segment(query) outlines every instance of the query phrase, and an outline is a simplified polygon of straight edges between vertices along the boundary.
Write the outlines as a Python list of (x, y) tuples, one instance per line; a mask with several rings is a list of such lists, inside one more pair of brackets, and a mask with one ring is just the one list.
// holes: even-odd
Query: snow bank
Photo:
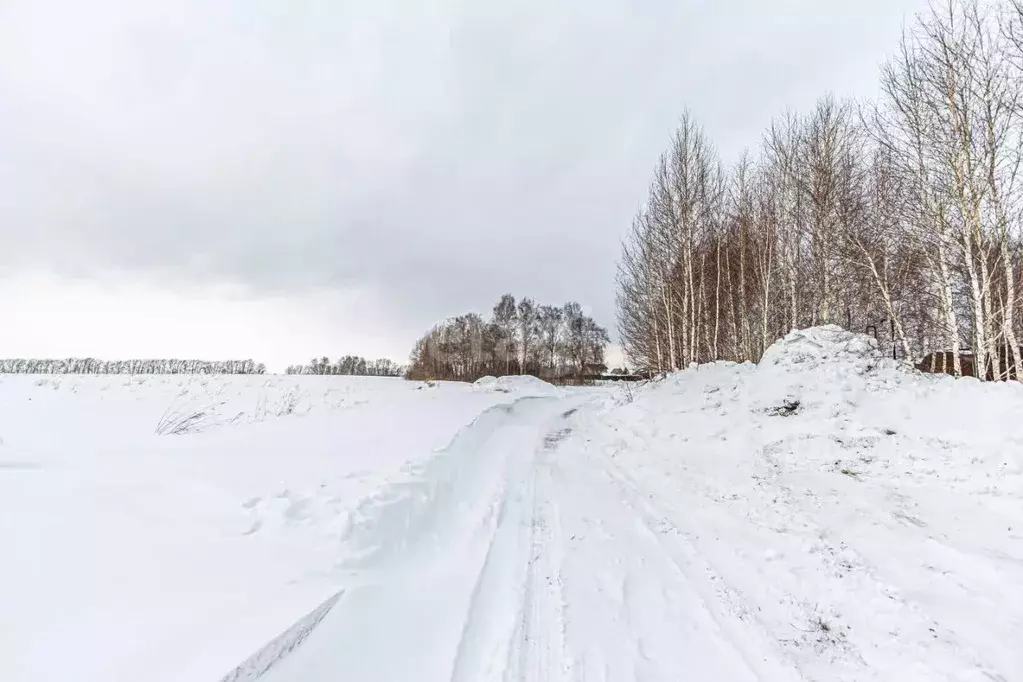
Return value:
[(877, 349), (877, 341), (871, 336), (849, 332), (835, 325), (829, 325), (793, 331), (766, 350), (760, 362), (761, 367), (777, 366), (792, 370), (813, 370), (827, 364), (846, 365), (864, 368), (877, 365), (881, 357)]
[(654, 514), (689, 543), (712, 582), (707, 585), (723, 618), (740, 617), (752, 641), (761, 641), (792, 661), (806, 679), (859, 680), (922, 679), (1014, 679), (1023, 669), (1023, 654), (1015, 644), (1023, 625), (1023, 449), (1023, 386), (920, 374), (905, 364), (881, 357), (872, 338), (829, 326), (793, 332), (769, 348), (759, 366), (716, 363), (687, 370), (638, 390), (633, 401), (589, 422), (591, 439), (653, 502)]
[[(760, 365), (717, 362), (692, 367), (648, 386), (654, 395), (670, 392), (693, 396), (695, 388), (721, 398), (722, 393), (737, 398), (740, 391), (743, 404), (754, 413), (770, 415), (782, 412), (821, 412), (834, 419), (843, 416), (866, 400), (873, 401), (873, 394), (905, 388), (932, 386), (936, 380), (932, 375), (922, 376), (907, 363), (882, 356), (874, 339), (870, 336), (848, 332), (833, 325), (791, 332), (766, 350)], [(734, 416), (731, 405), (726, 402), (721, 409)]]

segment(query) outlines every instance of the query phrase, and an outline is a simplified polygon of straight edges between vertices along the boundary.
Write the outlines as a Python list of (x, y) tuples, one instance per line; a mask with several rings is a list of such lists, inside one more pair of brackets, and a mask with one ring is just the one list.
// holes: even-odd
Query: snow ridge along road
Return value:
[(260, 676), (260, 681), (293, 680), (312, 682), (335, 680), (340, 673), (351, 679), (481, 681), (519, 679), (560, 679), (567, 671), (559, 638), (563, 630), (554, 588), (553, 566), (545, 536), (550, 528), (549, 474), (542, 473), (543, 461), (569, 431), (572, 411), (591, 397), (581, 394), (565, 399), (528, 397), (490, 408), (457, 434), (451, 443), (426, 462), (409, 468), (407, 480), (397, 482), (361, 506), (345, 544), (347, 555), (338, 566), (348, 585), (344, 596), (296, 649)]
[(294, 650), (289, 648), (258, 678), (263, 682), (294, 680), (317, 682), (337, 679), (338, 673), (357, 680), (442, 680), (451, 682), (713, 680), (745, 681), (802, 679), (762, 632), (756, 632), (733, 613), (721, 611), (714, 591), (691, 549), (680, 550), (657, 524), (638, 489), (612, 461), (592, 454), (576, 424), (601, 412), (600, 394), (581, 392), (568, 398), (524, 398), (488, 409), (429, 461), (409, 469), (409, 476), (363, 504), (346, 544), (348, 555), (339, 568), (346, 576), (346, 593)]

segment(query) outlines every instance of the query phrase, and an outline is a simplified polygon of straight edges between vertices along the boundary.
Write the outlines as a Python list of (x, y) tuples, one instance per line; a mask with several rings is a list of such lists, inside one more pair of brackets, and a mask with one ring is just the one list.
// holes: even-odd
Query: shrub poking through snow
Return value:
[(257, 398), (256, 405), (253, 415), (254, 421), (264, 421), (267, 414), (267, 398), (265, 393), (261, 393)]
[(186, 405), (175, 408), (173, 405), (167, 409), (159, 421), (154, 432), (157, 435), (181, 435), (201, 432), (219, 423), (219, 416), (217, 409), (225, 403), (221, 402), (203, 407), (198, 407), (194, 405)]
[(286, 416), (294, 414), (299, 404), (301, 398), (301, 394), (297, 388), (293, 388), (282, 396), (276, 407), (276, 416)]

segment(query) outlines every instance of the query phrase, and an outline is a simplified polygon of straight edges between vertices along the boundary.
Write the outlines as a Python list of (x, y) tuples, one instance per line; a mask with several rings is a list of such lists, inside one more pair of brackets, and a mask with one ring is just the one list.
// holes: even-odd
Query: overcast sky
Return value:
[(436, 320), (468, 310), (487, 311), (505, 290), (555, 304), (578, 299), (605, 327), (614, 328), (614, 274), (619, 244), (683, 107), (690, 107), (729, 160), (758, 141), (770, 119), (788, 108), (803, 111), (828, 89), (843, 96), (874, 96), (879, 64), (894, 46), (903, 23), (926, 0), (511, 0), (440, 0), (429, 4), (401, 0), (0, 0), (0, 308), (0, 356), (146, 356), (255, 357), (277, 368), (318, 355), (364, 354), (405, 360), (415, 338)]

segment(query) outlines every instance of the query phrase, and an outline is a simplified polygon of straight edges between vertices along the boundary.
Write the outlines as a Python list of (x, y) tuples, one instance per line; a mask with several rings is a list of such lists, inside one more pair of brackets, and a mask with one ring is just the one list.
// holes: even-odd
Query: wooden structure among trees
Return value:
[[(1005, 344), (998, 346), (997, 362), (987, 361), (984, 380), (988, 381), (1021, 380), (1021, 376), (1014, 359), (1014, 355)], [(955, 359), (951, 351), (931, 352), (915, 365), (916, 369), (923, 372), (956, 375), (955, 366)], [(975, 357), (971, 351), (961, 351), (959, 355), (961, 376), (977, 377), (975, 362)], [(1023, 347), (1018, 352), (1023, 356)]]

